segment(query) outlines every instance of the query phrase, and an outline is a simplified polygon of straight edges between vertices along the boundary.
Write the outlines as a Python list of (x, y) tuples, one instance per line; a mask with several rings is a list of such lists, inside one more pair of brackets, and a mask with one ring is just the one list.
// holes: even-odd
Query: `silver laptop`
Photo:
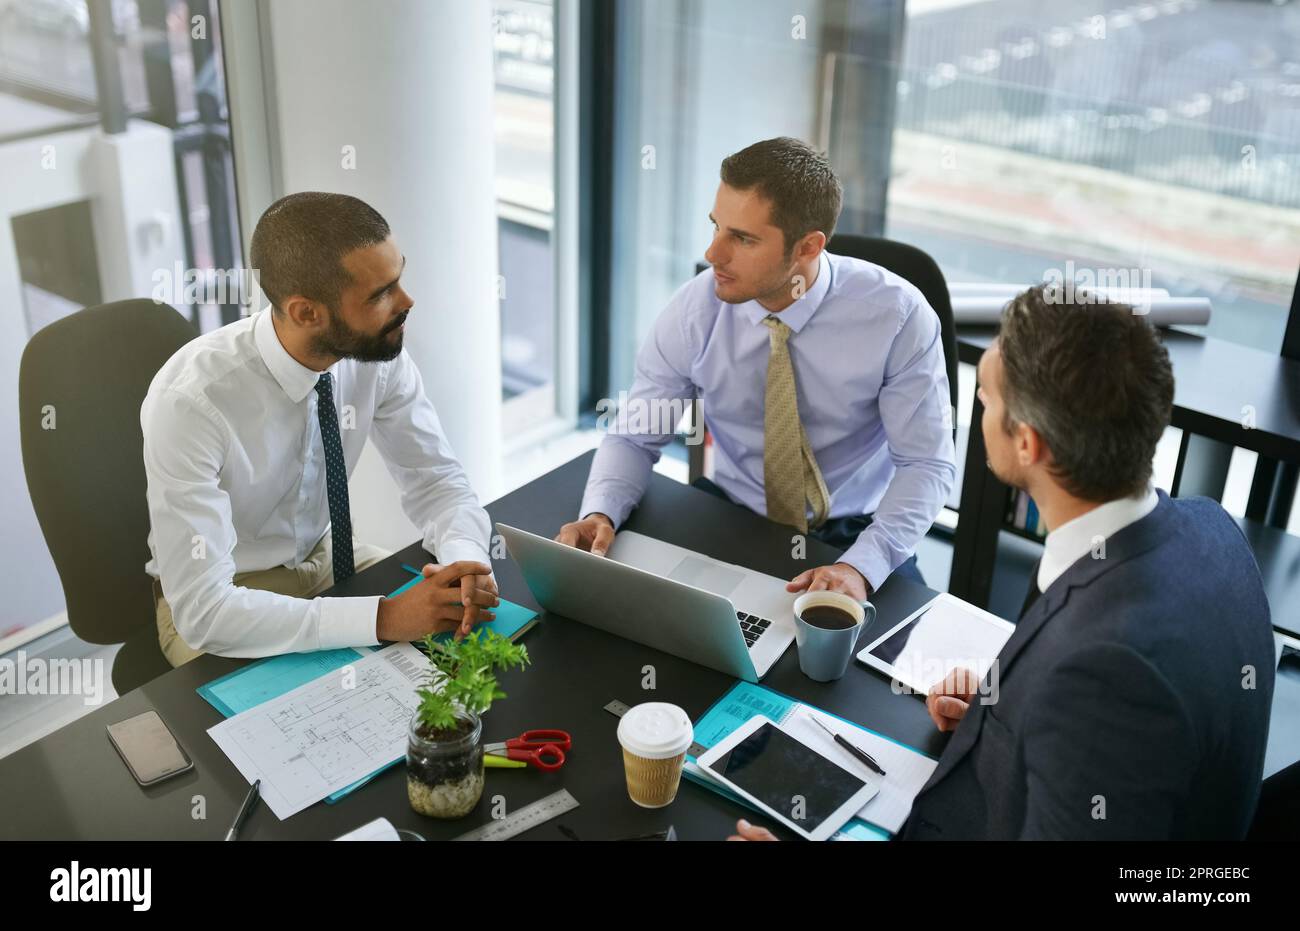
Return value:
[(604, 558), (504, 524), (496, 524), (534, 597), (544, 609), (754, 683), (764, 676), (794, 639), (793, 603), (798, 595), (786, 592), (784, 580), (721, 561), (630, 531), (620, 532)]

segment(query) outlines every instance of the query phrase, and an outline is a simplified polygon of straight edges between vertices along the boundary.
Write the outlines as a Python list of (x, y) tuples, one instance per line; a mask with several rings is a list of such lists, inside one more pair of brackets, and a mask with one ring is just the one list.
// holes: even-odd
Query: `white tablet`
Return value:
[(707, 774), (808, 840), (824, 840), (832, 836), (878, 792), (878, 785), (815, 750), (766, 717), (756, 715), (698, 758), (698, 764)]
[(856, 654), (859, 661), (882, 672), (923, 696), (955, 668), (975, 669), (981, 682), (1016, 627), (1012, 623), (943, 592)]

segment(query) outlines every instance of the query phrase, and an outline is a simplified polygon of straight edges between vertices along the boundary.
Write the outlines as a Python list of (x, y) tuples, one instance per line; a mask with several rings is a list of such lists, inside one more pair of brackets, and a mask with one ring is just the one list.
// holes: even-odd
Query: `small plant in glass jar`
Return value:
[(422, 642), (431, 667), (417, 693), (421, 702), (412, 717), (408, 738), (407, 765), (408, 798), (413, 809), (420, 814), (447, 819), (461, 818), (473, 810), (482, 795), (484, 771), (480, 718), (496, 699), (507, 697), (498, 686), (496, 672), (525, 665), (530, 661), (525, 647), (516, 644), (488, 629), (457, 640), (426, 636)]

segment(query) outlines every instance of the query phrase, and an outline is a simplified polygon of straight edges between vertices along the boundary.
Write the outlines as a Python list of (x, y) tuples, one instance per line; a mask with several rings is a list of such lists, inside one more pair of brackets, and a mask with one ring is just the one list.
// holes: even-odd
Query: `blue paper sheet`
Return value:
[(227, 718), (240, 713), (316, 679), (328, 672), (341, 668), (363, 656), (363, 651), (353, 648), (342, 648), (332, 650), (287, 654), (266, 658), (199, 687), (197, 692)]
[(732, 689), (710, 708), (695, 726), (695, 741), (706, 747), (712, 747), (755, 715), (761, 715), (780, 724), (797, 704), (795, 700), (760, 686), (741, 681), (737, 683)]

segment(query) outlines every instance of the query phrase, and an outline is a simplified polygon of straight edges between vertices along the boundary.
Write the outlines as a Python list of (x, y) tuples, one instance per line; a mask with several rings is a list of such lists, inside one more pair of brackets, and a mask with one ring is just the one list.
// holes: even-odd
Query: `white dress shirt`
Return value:
[(1042, 593), (1073, 564), (1092, 551), (1098, 539), (1104, 539), (1148, 515), (1158, 504), (1158, 495), (1152, 486), (1148, 485), (1145, 491), (1135, 496), (1118, 499), (1105, 503), (1063, 524), (1048, 534), (1037, 574), (1038, 589)]
[[(179, 635), (194, 649), (225, 656), (250, 657), (377, 643), (376, 626), (380, 596), (302, 599), (233, 585), (235, 573), (300, 564), (329, 530), (325, 459), (317, 412), (319, 374), (298, 363), (283, 347), (274, 329), (270, 308), (194, 339), (170, 358), (154, 378), (141, 410), (150, 521), (148, 574), (159, 578)], [(403, 510), (423, 534), (423, 545), (445, 563), (467, 558), (488, 563), (490, 524), (444, 436), (415, 364), (405, 350), (388, 363), (362, 363), (347, 358), (331, 366), (344, 456), (350, 476), (370, 436), (400, 488)]]

